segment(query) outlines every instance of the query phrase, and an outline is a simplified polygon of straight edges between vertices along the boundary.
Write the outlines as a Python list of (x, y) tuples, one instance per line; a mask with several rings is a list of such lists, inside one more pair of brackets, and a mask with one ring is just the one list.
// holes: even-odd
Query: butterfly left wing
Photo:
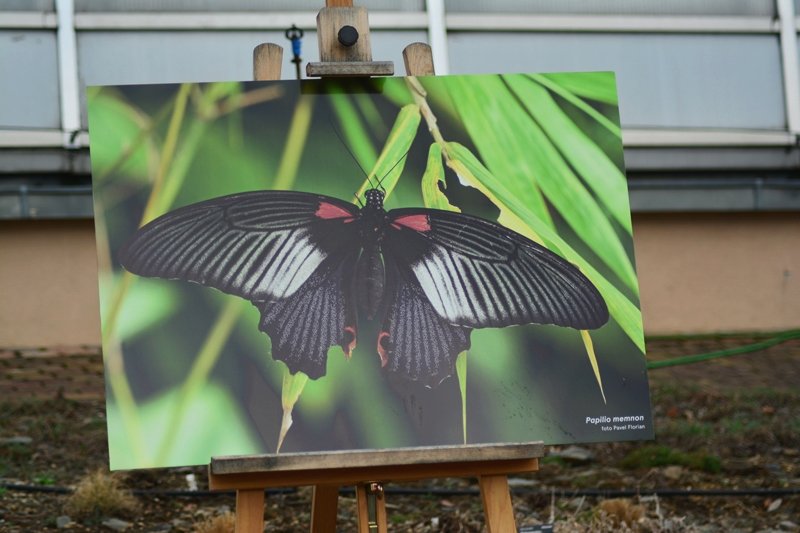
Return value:
[(292, 373), (303, 371), (313, 378), (324, 375), (327, 349), (339, 343), (348, 354), (355, 342), (355, 319), (349, 274), (359, 250), (358, 231), (354, 222), (359, 209), (343, 200), (320, 195), (288, 191), (253, 191), (215, 198), (178, 208), (150, 222), (138, 230), (120, 252), (121, 264), (130, 272), (143, 276), (190, 281), (247, 299), (261, 311), (260, 329), (269, 334), (273, 342), (273, 357), (286, 363)]

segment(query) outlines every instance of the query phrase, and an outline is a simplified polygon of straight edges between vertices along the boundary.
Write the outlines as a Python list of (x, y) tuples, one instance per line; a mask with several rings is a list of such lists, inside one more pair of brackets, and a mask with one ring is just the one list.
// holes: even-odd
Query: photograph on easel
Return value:
[(550, 444), (653, 438), (628, 196), (613, 72), (596, 72), (277, 82), (216, 83), (90, 87), (88, 101), (111, 468), (121, 469), (206, 464), (211, 456), (541, 441)]

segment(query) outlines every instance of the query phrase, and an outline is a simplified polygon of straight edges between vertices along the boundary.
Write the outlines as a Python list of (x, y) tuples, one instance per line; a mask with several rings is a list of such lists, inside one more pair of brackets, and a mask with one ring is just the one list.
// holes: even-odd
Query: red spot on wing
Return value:
[(351, 339), (344, 350), (345, 355), (348, 359), (352, 356), (352, 352), (355, 348), (357, 343), (356, 332), (355, 327), (351, 326), (345, 326), (344, 331), (352, 336), (352, 341)]
[(381, 360), (381, 367), (385, 367), (388, 362), (388, 357), (386, 351), (382, 343), (384, 339), (389, 337), (389, 333), (384, 331), (379, 333), (377, 345), (377, 350)]
[(430, 222), (427, 215), (421, 214), (416, 215), (407, 215), (396, 218), (391, 224), (396, 227), (400, 226), (421, 232), (426, 232), (431, 230)]
[(345, 209), (328, 202), (322, 201), (319, 206), (315, 214), (318, 218), (327, 219), (350, 218), (352, 221), (353, 214)]

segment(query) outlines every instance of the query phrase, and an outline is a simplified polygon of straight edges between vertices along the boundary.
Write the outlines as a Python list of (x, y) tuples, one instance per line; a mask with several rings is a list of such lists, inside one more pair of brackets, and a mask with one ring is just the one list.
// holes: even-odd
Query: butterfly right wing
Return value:
[(121, 263), (129, 271), (138, 275), (195, 282), (251, 301), (261, 312), (260, 329), (269, 334), (273, 341), (273, 358), (285, 361), (292, 373), (302, 370), (314, 379), (324, 374), (327, 348), (338, 343), (347, 351), (355, 341), (355, 315), (352, 309), (347, 265), (355, 261), (359, 248), (355, 221), (358, 211), (352, 204), (326, 196), (287, 191), (256, 191), (215, 198), (180, 208), (155, 219), (138, 230), (121, 252)]
[(474, 328), (499, 327), (527, 324), (551, 324), (579, 329), (595, 329), (605, 324), (609, 318), (608, 308), (600, 292), (576, 266), (542, 246), (499, 224), (467, 214), (423, 208), (404, 208), (389, 211), (389, 228), (382, 246), (401, 262), (410, 265), (416, 279), (438, 314), (451, 323)]

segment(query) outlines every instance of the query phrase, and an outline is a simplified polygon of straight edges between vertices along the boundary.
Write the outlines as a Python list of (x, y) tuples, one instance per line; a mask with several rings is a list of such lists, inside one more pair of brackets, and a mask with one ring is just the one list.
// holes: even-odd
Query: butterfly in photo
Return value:
[(595, 329), (608, 322), (608, 309), (598, 290), (575, 266), (533, 241), (496, 223), (467, 214), (424, 208), (383, 209), (384, 191), (374, 188), (366, 190), (364, 207), (323, 195), (289, 191), (253, 191), (215, 198), (178, 208), (141, 227), (121, 250), (122, 267), (137, 275), (195, 282), (249, 300), (261, 313), (259, 329), (271, 337), (273, 358), (284, 362), (292, 374), (301, 371), (313, 379), (325, 375), (328, 348), (338, 344), (350, 358), (358, 338), (358, 316), (381, 320), (376, 349), (383, 367), (434, 387), (452, 373), (457, 355), (470, 347), (471, 329), (529, 324), (551, 324), (579, 329)]

